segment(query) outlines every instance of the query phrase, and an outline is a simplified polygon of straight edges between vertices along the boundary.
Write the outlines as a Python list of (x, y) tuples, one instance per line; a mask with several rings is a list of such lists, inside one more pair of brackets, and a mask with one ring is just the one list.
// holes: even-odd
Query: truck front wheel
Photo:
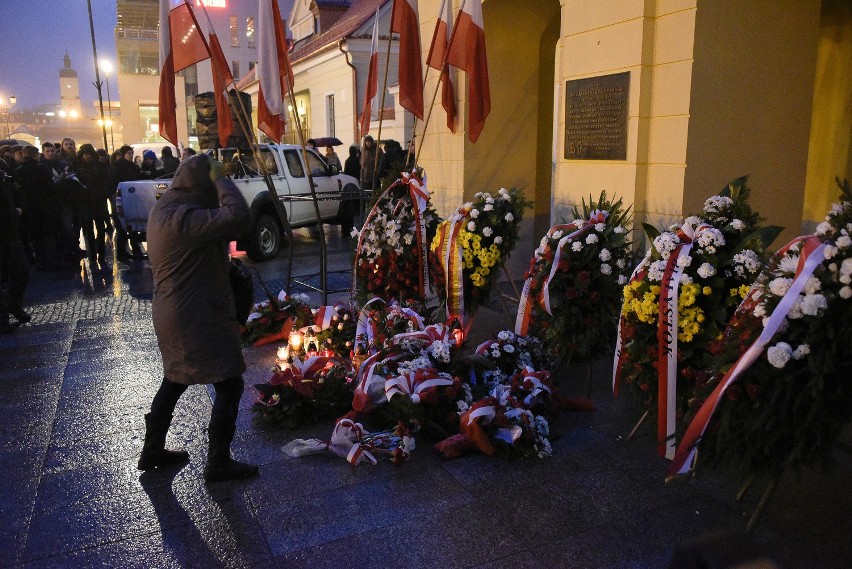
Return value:
[(258, 262), (266, 261), (275, 258), (279, 252), (281, 240), (281, 233), (278, 225), (274, 218), (267, 214), (261, 214), (258, 218), (254, 226), (251, 237), (251, 241), (247, 251), (248, 255), (253, 261)]

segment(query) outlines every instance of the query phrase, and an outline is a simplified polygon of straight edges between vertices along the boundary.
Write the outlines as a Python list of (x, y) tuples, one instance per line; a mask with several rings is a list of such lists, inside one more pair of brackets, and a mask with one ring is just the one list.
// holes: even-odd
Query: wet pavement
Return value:
[[(179, 402), (167, 444), (188, 449), (192, 461), (177, 471), (140, 474), (135, 467), (144, 432), (143, 416), (161, 379), (162, 368), (151, 321), (151, 273), (146, 261), (107, 269), (98, 279), (86, 271), (35, 273), (26, 301), (34, 321), (0, 337), (0, 523), (0, 566), (51, 567), (667, 567), (677, 549), (683, 553), (696, 540), (707, 542), (691, 549), (709, 567), (725, 567), (724, 560), (760, 551), (783, 567), (849, 568), (852, 558), (850, 436), (837, 451), (838, 467), (828, 473), (785, 477), (751, 537), (740, 536), (766, 482), (760, 480), (740, 504), (733, 499), (743, 479), (728, 472), (704, 472), (692, 479), (664, 485), (665, 461), (657, 457), (650, 429), (641, 430), (632, 442), (625, 438), (642, 411), (629, 396), (611, 397), (607, 361), (593, 365), (590, 384), (583, 370), (559, 382), (569, 392), (584, 394), (590, 389), (598, 412), (565, 414), (551, 425), (557, 436), (552, 459), (534, 462), (509, 461), (473, 455), (453, 461), (442, 460), (428, 446), (417, 447), (408, 463), (396, 468), (386, 463), (353, 467), (331, 455), (287, 460), (279, 449), (293, 438), (328, 437), (333, 421), (288, 432), (258, 428), (248, 410), (255, 396), (246, 390), (233, 451), (236, 457), (261, 464), (261, 476), (245, 482), (204, 485), (202, 474), (212, 390), (202, 386), (191, 387)], [(347, 284), (352, 242), (329, 230), (330, 285)], [(317, 235), (300, 229), (293, 246), (293, 275), (317, 271)], [(267, 381), (275, 355), (274, 347), (246, 348), (246, 385)], [(496, 301), (479, 313), (472, 343), (511, 324)], [(257, 267), (272, 293), (285, 285), (286, 256)], [(329, 301), (349, 299), (347, 294), (336, 294)]]

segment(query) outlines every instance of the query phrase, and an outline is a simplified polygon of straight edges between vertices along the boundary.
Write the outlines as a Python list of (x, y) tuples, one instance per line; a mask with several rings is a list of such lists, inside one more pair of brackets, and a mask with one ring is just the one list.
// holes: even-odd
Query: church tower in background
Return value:
[(64, 67), (59, 71), (60, 94), (60, 112), (71, 118), (77, 118), (81, 116), (81, 107), (79, 83), (77, 73), (71, 66), (70, 56), (66, 53), (64, 57)]

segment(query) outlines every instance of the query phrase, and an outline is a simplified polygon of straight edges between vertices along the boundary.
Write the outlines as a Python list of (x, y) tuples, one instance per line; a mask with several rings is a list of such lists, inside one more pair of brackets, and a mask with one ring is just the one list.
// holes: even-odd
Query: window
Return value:
[(326, 95), (326, 114), (327, 132), (328, 136), (336, 136), (335, 127), (335, 113), (334, 94)]
[(231, 65), (232, 69), (232, 73), (233, 77), (237, 80), (241, 77), (239, 61), (235, 60), (233, 60)]
[(249, 63), (248, 70), (251, 71), (256, 67), (257, 63), (256, 61), (250, 61)]
[(237, 24), (237, 17), (233, 15), (229, 17), (230, 32), (231, 42), (231, 47), (239, 47), (239, 40)]
[(255, 24), (254, 17), (247, 17), (246, 22), (246, 29), (247, 47), (252, 48), (256, 48), (255, 35)]
[(304, 170), (300, 159), (295, 150), (286, 150), (284, 154), (285, 159), (290, 175), (295, 178), (299, 178), (304, 177)]

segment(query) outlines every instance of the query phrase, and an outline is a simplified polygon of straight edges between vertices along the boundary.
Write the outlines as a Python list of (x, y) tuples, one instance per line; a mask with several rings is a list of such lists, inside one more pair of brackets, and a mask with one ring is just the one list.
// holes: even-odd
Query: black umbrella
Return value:
[(337, 146), (344, 145), (342, 141), (335, 137), (320, 137), (315, 139), (316, 146), (317, 148), (324, 147), (333, 146)]

